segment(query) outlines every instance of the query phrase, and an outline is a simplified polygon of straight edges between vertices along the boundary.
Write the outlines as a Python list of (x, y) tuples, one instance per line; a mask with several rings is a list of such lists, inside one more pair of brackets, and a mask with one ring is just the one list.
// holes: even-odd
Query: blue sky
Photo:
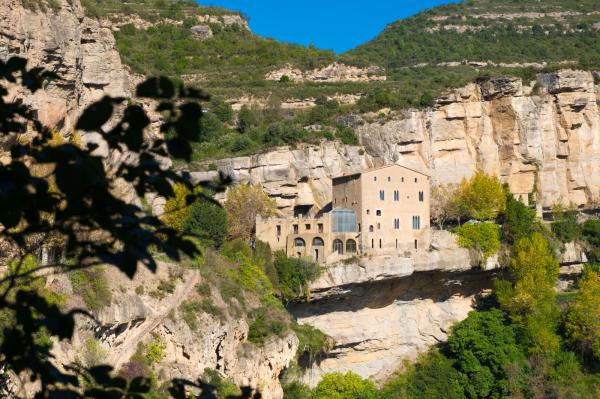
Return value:
[(213, 5), (241, 11), (249, 17), (251, 29), (259, 35), (274, 38), (278, 40), (306, 45), (313, 43), (319, 48), (330, 49), (340, 53), (355, 47), (375, 37), (388, 23), (414, 14), (421, 10), (458, 0), (291, 0), (196, 0), (203, 5)]

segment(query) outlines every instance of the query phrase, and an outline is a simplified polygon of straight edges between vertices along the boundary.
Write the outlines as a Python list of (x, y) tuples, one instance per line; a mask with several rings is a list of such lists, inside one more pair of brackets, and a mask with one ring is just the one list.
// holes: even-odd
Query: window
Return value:
[(420, 230), (421, 226), (421, 221), (420, 216), (413, 216), (412, 220), (412, 224), (413, 230)]
[(305, 227), (306, 230), (309, 231), (311, 230), (311, 224), (306, 224)]
[(374, 181), (377, 181), (377, 176), (374, 176)]
[(417, 249), (418, 249), (418, 241), (416, 240), (414, 240), (414, 248)]
[(398, 239), (395, 240), (396, 249), (398, 249)]
[(416, 184), (418, 182), (418, 178), (416, 178), (414, 180)]
[(361, 224), (359, 223), (357, 224), (358, 230), (358, 232), (361, 232)]
[(333, 252), (336, 252), (341, 255), (344, 253), (344, 245), (342, 241), (338, 239), (335, 239), (333, 243)]
[(371, 246), (373, 250), (374, 248), (374, 239), (372, 239)]
[(392, 181), (391, 180), (391, 178), (389, 175), (388, 177), (388, 182)]
[(382, 239), (379, 239), (379, 247), (381, 250), (382, 246)]
[(404, 182), (404, 177), (402, 177), (401, 180), (401, 182)]
[(370, 214), (370, 210), (368, 208), (366, 211), (367, 216), (368, 215)]
[(371, 225), (369, 227), (369, 232), (374, 232), (374, 227), (375, 226)]
[(419, 200), (420, 202), (424, 202), (424, 193), (423, 191), (419, 191)]
[(294, 242), (295, 243), (295, 247), (304, 247), (306, 246), (305, 241), (301, 238), (296, 238)]
[(380, 190), (379, 193), (379, 197), (381, 201), (385, 200), (385, 192), (384, 190)]
[(394, 201), (399, 201), (400, 199), (399, 190), (394, 190), (393, 197), (394, 195)]
[(325, 245), (323, 239), (319, 237), (315, 237), (312, 242), (312, 246), (317, 246), (321, 247)]
[(377, 210), (376, 212), (376, 216), (382, 216), (382, 211), (381, 210)]
[(357, 252), (357, 248), (356, 241), (352, 239), (348, 239), (346, 242), (346, 253), (355, 253)]
[(281, 225), (277, 225), (276, 228), (276, 233), (278, 237), (281, 236)]
[(401, 219), (398, 218), (394, 219), (394, 229), (398, 230), (399, 228), (400, 230), (400, 220)]
[(336, 233), (355, 232), (357, 231), (356, 216), (355, 211), (350, 209), (334, 209), (332, 212), (332, 232)]
[(379, 223), (377, 223), (377, 229), (380, 230), (381, 228), (381, 224)]
[(337, 198), (334, 198), (334, 205), (338, 204), (337, 203)]
[(322, 223), (319, 223), (318, 226), (318, 231), (319, 233), (323, 233), (324, 229), (324, 227)]
[(294, 234), (298, 234), (299, 232), (299, 226), (296, 224), (294, 224), (293, 227), (293, 232)]

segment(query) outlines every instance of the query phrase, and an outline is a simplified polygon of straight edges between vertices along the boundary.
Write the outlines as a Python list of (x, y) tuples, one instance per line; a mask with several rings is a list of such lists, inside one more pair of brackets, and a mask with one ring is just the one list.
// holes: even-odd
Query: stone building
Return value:
[(256, 218), (256, 238), (269, 244), (273, 250), (284, 250), (289, 256), (310, 257), (319, 262), (331, 262), (348, 257), (357, 256), (410, 254), (429, 249), (430, 205), (430, 185), (429, 176), (417, 171), (398, 165), (391, 165), (364, 171), (360, 173), (339, 176), (332, 179), (332, 202), (330, 211), (311, 216), (301, 215), (291, 218)]

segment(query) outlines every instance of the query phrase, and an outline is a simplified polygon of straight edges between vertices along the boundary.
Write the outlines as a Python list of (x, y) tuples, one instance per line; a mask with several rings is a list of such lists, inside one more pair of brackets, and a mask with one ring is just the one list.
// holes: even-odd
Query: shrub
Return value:
[(233, 116), (233, 110), (231, 105), (219, 99), (213, 97), (210, 103), (210, 111), (222, 122), (226, 123), (230, 122)]
[(197, 316), (200, 310), (200, 305), (196, 302), (185, 302), (180, 306), (180, 310), (183, 319), (192, 331), (197, 331), (199, 327)]
[(287, 75), (282, 75), (280, 78), (279, 82), (282, 83), (289, 83), (290, 81), (290, 77)]
[(557, 220), (553, 222), (551, 227), (552, 231), (557, 238), (561, 241), (565, 243), (570, 242), (577, 240), (580, 236), (581, 231), (579, 225), (577, 221), (577, 216), (575, 212), (568, 212)]
[(510, 243), (514, 243), (524, 237), (528, 237), (538, 230), (538, 223), (536, 219), (536, 215), (534, 210), (528, 207), (520, 201), (514, 198), (514, 196), (505, 188), (507, 193), (506, 210), (504, 217), (503, 230), (503, 235), (505, 240)]
[(489, 222), (483, 222), (479, 223), (467, 223), (453, 230), (458, 236), (458, 244), (462, 247), (476, 250), (483, 254), (484, 259), (486, 259), (499, 251), (501, 246), (501, 235), (500, 226)]
[(312, 393), (310, 388), (306, 385), (298, 381), (283, 385), (284, 395), (284, 399), (312, 399)]
[(582, 226), (581, 231), (583, 237), (588, 244), (593, 247), (600, 247), (600, 219), (591, 219), (584, 222)]
[(166, 345), (159, 340), (161, 339), (156, 338), (145, 345), (144, 350), (144, 356), (148, 364), (149, 365), (158, 364), (164, 358), (165, 354)]
[(248, 107), (244, 105), (240, 110), (238, 116), (238, 129), (241, 133), (245, 133), (249, 132), (256, 123), (257, 122), (255, 113)]
[(227, 215), (224, 209), (215, 202), (205, 199), (200, 199), (193, 204), (190, 208), (188, 216), (184, 224), (185, 231), (193, 234), (209, 245), (220, 246), (227, 233), (228, 227)]
[(274, 336), (282, 337), (287, 329), (287, 325), (286, 321), (278, 311), (264, 307), (254, 312), (252, 321), (250, 324), (248, 334), (248, 341), (257, 345), (263, 345), (269, 337)]
[(102, 347), (98, 341), (92, 337), (88, 337), (84, 342), (83, 353), (83, 362), (85, 366), (90, 368), (96, 366), (103, 364), (106, 358), (106, 351)]
[(247, 150), (251, 147), (253, 143), (252, 140), (245, 136), (243, 136), (235, 139), (231, 146), (231, 151), (235, 152), (239, 152)]
[(359, 141), (356, 135), (352, 129), (344, 127), (338, 129), (336, 133), (336, 137), (340, 139), (344, 144), (349, 145), (358, 145)]
[[(234, 384), (229, 380), (219, 374), (215, 369), (205, 368), (203, 377), (206, 383), (214, 387), (216, 398), (220, 399), (224, 399), (236, 397), (240, 397), (241, 393), (240, 389)], [(210, 397), (211, 395), (207, 395)]]
[(189, 212), (189, 206), (192, 199), (192, 193), (184, 184), (175, 184), (172, 188), (174, 193), (173, 197), (167, 199), (164, 210), (164, 213), (162, 217), (163, 222), (169, 227), (183, 233), (185, 220), (187, 219)]
[(351, 372), (344, 374), (337, 372), (335, 373), (325, 374), (313, 392), (313, 399), (369, 399), (377, 397), (377, 391), (375, 386), (371, 381), (364, 379), (357, 375)]
[(310, 325), (293, 323), (293, 330), (299, 340), (298, 351), (298, 355), (308, 355), (312, 359), (319, 355), (324, 354), (331, 350), (333, 346), (333, 339), (318, 329)]
[(459, 188), (457, 194), (457, 201), (458, 207), (463, 215), (472, 218), (479, 220), (491, 220), (496, 218), (500, 213), (504, 212), (506, 205), (506, 196), (502, 185), (497, 177), (478, 172), (469, 180), (464, 179)]
[(278, 288), (284, 301), (288, 301), (299, 297), (306, 294), (309, 283), (315, 280), (320, 275), (320, 267), (315, 263), (305, 259), (293, 258), (288, 258), (282, 251), (278, 251), (275, 255), (274, 265), (277, 273), (279, 284)]
[(109, 306), (112, 300), (112, 294), (108, 285), (103, 269), (99, 267), (74, 270), (68, 274), (71, 282), (74, 293), (82, 297), (88, 309), (92, 311), (97, 311), (107, 306)]

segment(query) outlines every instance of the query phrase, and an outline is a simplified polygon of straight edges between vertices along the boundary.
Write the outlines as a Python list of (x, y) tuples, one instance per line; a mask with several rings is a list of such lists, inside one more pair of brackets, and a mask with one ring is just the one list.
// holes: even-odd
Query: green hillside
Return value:
[(566, 61), (576, 61), (585, 67), (600, 66), (600, 3), (596, 0), (568, 1), (556, 0), (471, 0), (435, 8), (412, 17), (392, 23), (375, 39), (347, 53), (344, 58), (356, 62), (373, 62), (381, 65), (396, 73), (403, 68), (423, 64), (436, 65), (440, 63), (469, 61), (501, 63), (558, 63)]

